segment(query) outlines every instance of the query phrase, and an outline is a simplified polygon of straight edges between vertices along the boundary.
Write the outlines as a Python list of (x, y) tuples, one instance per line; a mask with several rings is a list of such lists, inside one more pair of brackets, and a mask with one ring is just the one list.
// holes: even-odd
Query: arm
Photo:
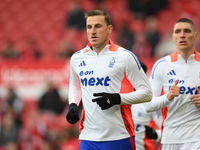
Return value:
[(145, 103), (145, 109), (148, 113), (149, 112), (157, 111), (163, 108), (169, 104), (170, 104), (170, 102), (167, 98), (166, 96), (168, 95), (166, 94), (164, 95), (163, 95), (159, 97), (153, 97), (151, 101), (147, 103)]
[(69, 99), (68, 97), (69, 103), (69, 107), (68, 112), (66, 116), (67, 121), (72, 124), (74, 124), (78, 121), (79, 121), (78, 105), (79, 105), (81, 97), (81, 87), (79, 83), (78, 77), (74, 70), (73, 65), (73, 59), (71, 59), (70, 64), (70, 75), (69, 92)]
[(81, 91), (81, 87), (78, 75), (76, 73), (74, 70), (73, 59), (73, 55), (70, 61), (70, 74), (69, 89), (69, 94), (68, 98), (69, 100), (69, 104), (74, 103), (77, 105), (79, 105), (82, 93)]
[(126, 60), (126, 68), (125, 73), (126, 71), (126, 76), (129, 81), (136, 89), (137, 90), (129, 93), (121, 94), (120, 93), (121, 99), (121, 104), (134, 104), (146, 102), (150, 101), (152, 98), (152, 93), (150, 84), (147, 77), (142, 68), (137, 58), (134, 54), (130, 55), (129, 55)]
[[(94, 93), (93, 95), (98, 98), (96, 98), (92, 100), (92, 101), (97, 103), (101, 108), (103, 110), (107, 109), (117, 104), (119, 105), (134, 104), (139, 103), (146, 102), (150, 101), (152, 97), (152, 93), (150, 85), (148, 79), (141, 66), (137, 58), (134, 54), (130, 52), (132, 54), (127, 53), (128, 55), (124, 61), (125, 65), (126, 63), (124, 70), (125, 74), (124, 78), (122, 82), (125, 81), (129, 87), (131, 83), (131, 90), (128, 90), (132, 92), (125, 91), (124, 89), (128, 86), (124, 86), (121, 82), (121, 91), (118, 93)], [(133, 91), (133, 85), (137, 90), (138, 91)]]
[(165, 61), (165, 59), (159, 59), (154, 65), (152, 70), (151, 75), (149, 80), (152, 88), (153, 94), (153, 100), (152, 98), (151, 102), (146, 103), (145, 106), (146, 106), (145, 109), (147, 112), (157, 111), (168, 105), (170, 102), (167, 98), (167, 94), (169, 93), (164, 93), (166, 94), (162, 95), (163, 86), (162, 81), (163, 83), (163, 78), (162, 74), (163, 64)]
[(161, 109), (171, 103), (174, 99), (174, 98), (178, 96), (180, 92), (180, 88), (177, 85), (179, 81), (180, 80), (176, 80), (175, 84), (170, 87), (169, 92), (162, 96), (158, 97), (153, 97), (152, 101), (151, 102), (146, 104), (146, 108), (145, 106), (147, 112), (156, 111), (157, 111)]
[(157, 134), (157, 138), (155, 140), (158, 142), (162, 141), (161, 140), (161, 132), (162, 118), (161, 110), (154, 112), (152, 112), (152, 118), (158, 128), (158, 129), (155, 130), (156, 134)]

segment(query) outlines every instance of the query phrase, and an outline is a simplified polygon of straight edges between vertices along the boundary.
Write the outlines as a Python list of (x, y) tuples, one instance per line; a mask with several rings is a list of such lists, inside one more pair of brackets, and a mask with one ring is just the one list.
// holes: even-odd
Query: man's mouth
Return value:
[(181, 41), (179, 43), (182, 45), (184, 45), (188, 42), (185, 41)]
[(98, 38), (96, 36), (92, 36), (91, 39), (94, 40)]

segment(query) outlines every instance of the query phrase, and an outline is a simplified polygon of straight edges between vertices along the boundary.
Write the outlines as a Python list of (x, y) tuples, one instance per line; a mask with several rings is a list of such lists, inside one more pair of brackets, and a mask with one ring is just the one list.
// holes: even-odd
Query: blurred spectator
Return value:
[(142, 32), (138, 32), (140, 33), (136, 33), (134, 37), (135, 41), (134, 39), (134, 44), (132, 46), (131, 51), (138, 57), (142, 57), (140, 56), (144, 57), (147, 56), (145, 57), (150, 57), (152, 52), (152, 50), (151, 46), (146, 39), (146, 37), (144, 33)]
[(12, 142), (17, 144), (18, 140), (19, 131), (19, 127), (15, 122), (15, 116), (13, 111), (12, 110), (8, 110), (2, 114), (2, 124), (0, 130), (0, 146), (3, 147), (7, 145), (8, 143)]
[(81, 8), (80, 6), (80, 2), (77, 0), (73, 1), (72, 0), (72, 4), (71, 9), (69, 13), (67, 13), (66, 26), (69, 29), (74, 29), (81, 30), (85, 29), (86, 25), (86, 24), (84, 16), (84, 12)]
[(75, 51), (73, 48), (71, 41), (67, 40), (64, 40), (62, 44), (61, 43), (61, 47), (57, 54), (57, 56), (59, 59), (63, 59), (70, 58)]
[(18, 143), (10, 142), (5, 145), (3, 150), (18, 150), (18, 145), (16, 144)]
[(103, 1), (105, 0), (94, 0), (97, 4), (97, 9), (104, 9), (103, 5)]
[(47, 84), (47, 91), (45, 91), (45, 92), (39, 100), (39, 107), (40, 111), (46, 113), (44, 112), (55, 114), (61, 114), (63, 111), (66, 104), (64, 101), (63, 102), (60, 96), (57, 88), (54, 84), (52, 80), (48, 80), (46, 86)]
[(15, 42), (9, 41), (7, 41), (4, 48), (3, 49), (1, 54), (2, 58), (9, 59), (16, 59), (20, 57), (20, 53), (18, 49), (16, 47), (14, 43)]
[(70, 129), (66, 128), (68, 129), (62, 129), (60, 133), (60, 148), (63, 150), (78, 150), (79, 148), (79, 141), (77, 140), (79, 133), (77, 129), (78, 128), (68, 128)]
[(142, 18), (142, 19), (146, 17), (147, 14), (148, 16), (149, 12), (149, 7), (147, 7), (148, 5), (148, 1), (150, 0), (129, 0), (129, 4), (128, 5), (130, 10), (133, 11), (135, 16), (133, 17), (138, 18)]
[(146, 18), (145, 21), (146, 24), (145, 29), (146, 38), (148, 42), (151, 46), (152, 50), (151, 56), (154, 56), (154, 52), (155, 48), (158, 43), (160, 39), (160, 34), (157, 27), (157, 21), (156, 17), (152, 16), (150, 16)]
[(159, 42), (155, 48), (155, 51), (154, 56), (159, 58), (162, 57), (163, 57), (172, 53), (175, 52), (176, 46), (175, 48), (175, 43), (173, 42), (172, 37), (171, 31), (166, 30), (165, 33), (162, 34), (160, 42)]
[(47, 147), (46, 148), (50, 147), (51, 149), (52, 150), (61, 150), (60, 147), (59, 142), (59, 138), (60, 138), (57, 130), (52, 129), (50, 130), (49, 130), (46, 136), (46, 140), (43, 146), (43, 148)]
[(15, 116), (16, 122), (19, 125), (21, 125), (21, 114), (23, 107), (23, 102), (16, 93), (14, 87), (11, 86), (8, 88), (7, 95), (5, 98), (5, 101), (2, 106), (2, 111), (5, 112), (8, 110), (12, 110), (13, 111)]
[(47, 126), (45, 122), (42, 118), (40, 114), (40, 112), (36, 111), (31, 111), (27, 117), (25, 121), (24, 119), (24, 126), (28, 132), (32, 135), (38, 136), (42, 138), (44, 138), (46, 136), (47, 132)]
[(27, 114), (24, 115), (27, 115), (25, 119), (24, 117), (23, 123), (23, 127), (20, 131), (19, 136), (19, 141), (18, 143), (20, 150), (40, 150), (40, 147), (41, 149), (45, 137), (47, 133), (47, 127), (43, 119), (40, 118), (40, 113), (37, 111), (32, 111)]
[(135, 18), (139, 18), (144, 19), (148, 16), (155, 15), (158, 11), (159, 10), (166, 8), (167, 4), (168, 4), (168, 0), (129, 0), (128, 5), (130, 10), (134, 12), (135, 16)]
[(34, 39), (28, 39), (27, 44), (23, 50), (22, 51), (21, 56), (22, 54), (22, 59), (27, 60), (34, 60), (39, 59), (43, 56), (42, 55), (41, 51), (36, 42)]
[(129, 50), (131, 50), (132, 44), (133, 46), (134, 39), (134, 35), (129, 29), (127, 25), (127, 24), (124, 23), (122, 26), (121, 30), (119, 32), (117, 41), (118, 45), (119, 45)]
[(41, 147), (41, 150), (53, 150), (49, 142), (45, 141)]

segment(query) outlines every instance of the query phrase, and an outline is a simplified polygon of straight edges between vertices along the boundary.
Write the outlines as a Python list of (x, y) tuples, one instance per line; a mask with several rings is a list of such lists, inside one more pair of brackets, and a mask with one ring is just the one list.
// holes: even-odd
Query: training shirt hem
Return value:
[(79, 138), (79, 140), (83, 140), (92, 141), (100, 142), (105, 141), (113, 141), (120, 140), (132, 137), (130, 136), (123, 136), (125, 137), (115, 138), (117, 137), (113, 138), (108, 138), (110, 139), (106, 138), (97, 139), (91, 138)]

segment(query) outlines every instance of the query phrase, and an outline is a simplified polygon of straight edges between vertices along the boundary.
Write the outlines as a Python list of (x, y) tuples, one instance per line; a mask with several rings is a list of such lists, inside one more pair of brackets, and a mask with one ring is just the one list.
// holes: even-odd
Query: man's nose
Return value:
[(182, 38), (185, 37), (185, 34), (182, 30), (180, 38), (181, 36)]
[(92, 26), (91, 32), (92, 34), (96, 33), (96, 29), (93, 27)]

